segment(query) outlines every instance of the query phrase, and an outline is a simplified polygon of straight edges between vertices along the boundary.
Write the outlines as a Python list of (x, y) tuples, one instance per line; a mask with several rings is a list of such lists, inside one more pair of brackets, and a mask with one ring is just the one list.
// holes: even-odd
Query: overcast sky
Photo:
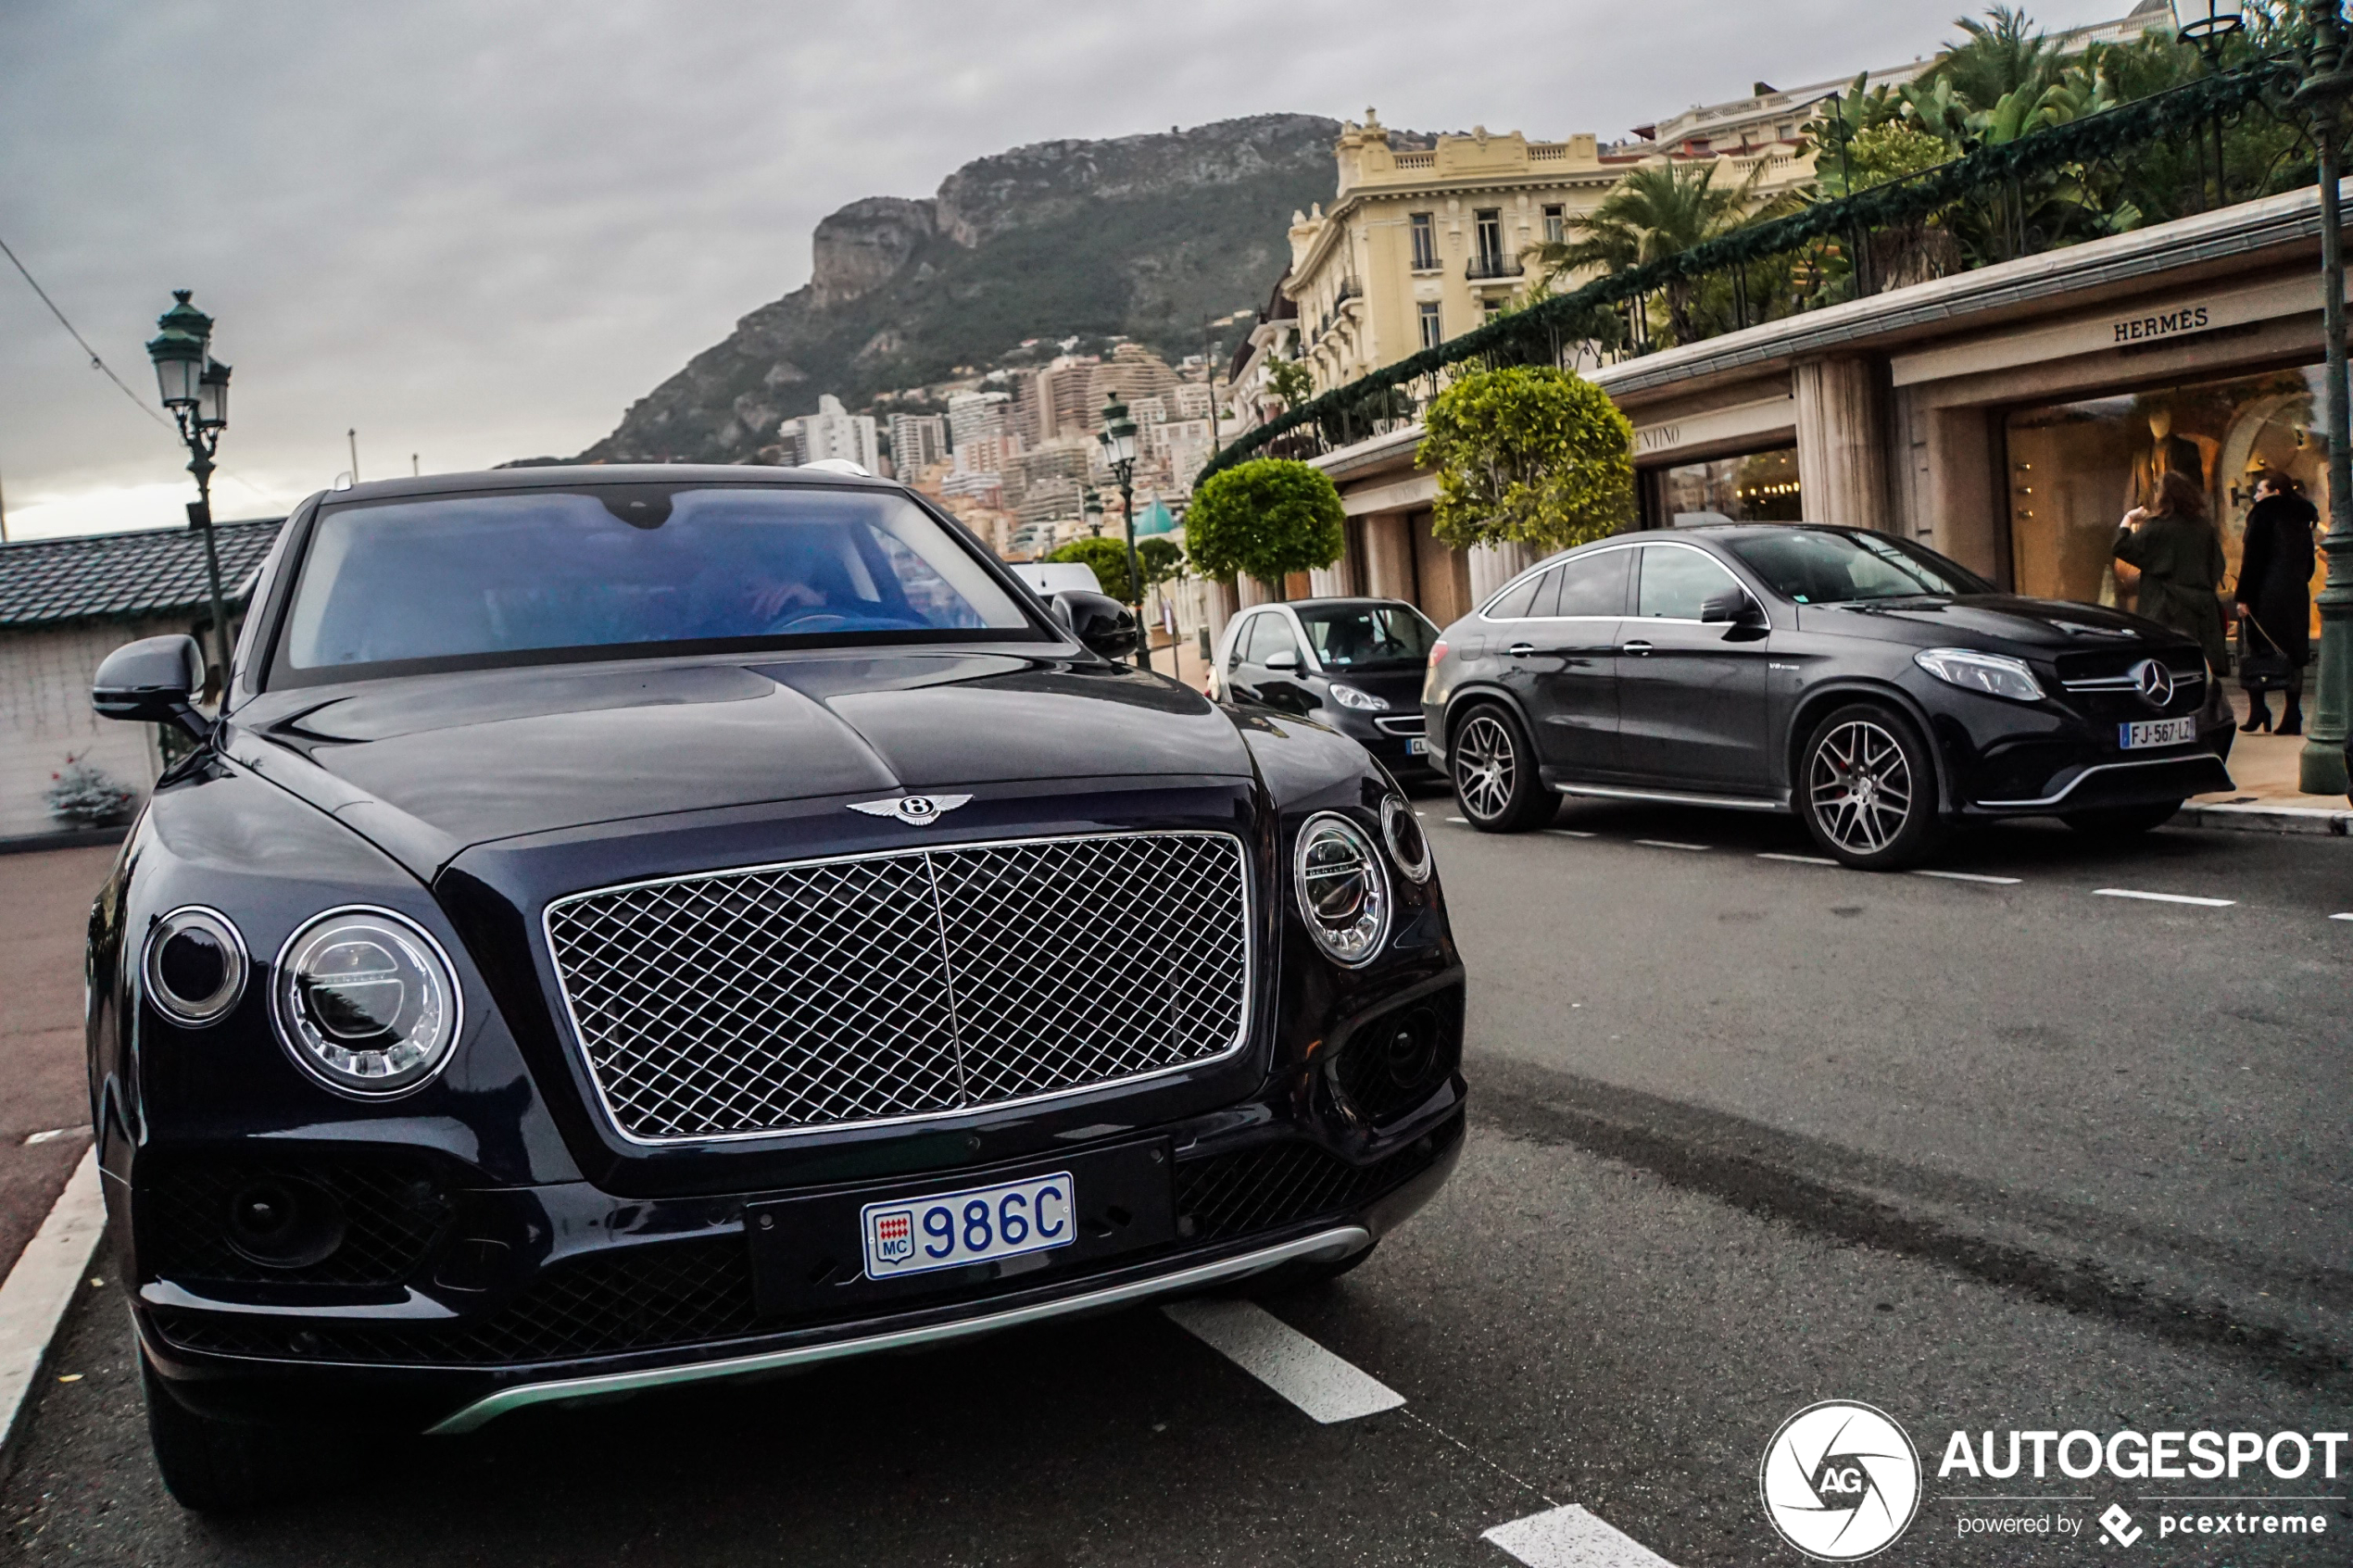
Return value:
[[(1612, 134), (1687, 106), (1742, 94), (1756, 78), (1787, 86), (1914, 57), (1953, 34), (1954, 0), (1491, 4), (1466, 11), (1416, 0), (1186, 0), (1181, 4), (722, 4), (712, 0), (513, 0), (348, 6), (14, 0), (0, 7), (0, 234), (144, 403), (155, 391), (141, 346), (175, 286), (217, 318), (215, 353), (236, 368), (216, 513), (273, 515), (349, 467), (345, 432), (357, 427), (361, 477), (481, 467), (513, 457), (578, 451), (745, 312), (806, 282), (812, 226), (840, 204), (868, 194), (925, 195), (963, 161), (1038, 139), (1115, 136), (1271, 110), (1356, 117), (1372, 104), (1390, 125)], [(11, 537), (174, 523), (190, 493), (175, 442), (95, 371), (20, 278), (0, 262), (0, 473)], [(2130, 0), (2067, 0), (2033, 9), (2054, 30), (2122, 13)]]

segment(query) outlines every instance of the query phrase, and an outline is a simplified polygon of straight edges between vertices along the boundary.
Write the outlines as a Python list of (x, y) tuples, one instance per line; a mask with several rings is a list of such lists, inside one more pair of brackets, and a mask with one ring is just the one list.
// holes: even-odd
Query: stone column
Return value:
[(1467, 553), (1471, 597), (1475, 604), (1483, 604), (1489, 596), (1538, 558), (1532, 547), (1523, 542), (1507, 541), (1474, 546)]
[(1231, 579), (1202, 582), (1204, 614), (1214, 646), (1220, 638), (1227, 624), (1239, 610), (1238, 593)]
[(1381, 513), (1365, 518), (1364, 532), (1365, 544), (1366, 592), (1373, 596), (1415, 600), (1416, 577), (1406, 513)]
[(1876, 362), (1856, 358), (1804, 361), (1793, 367), (1799, 472), (1805, 521), (1896, 532), (1890, 508), (1890, 443), (1881, 368)]
[(1315, 569), (1310, 571), (1310, 591), (1313, 596), (1322, 597), (1345, 596), (1348, 593), (1344, 560), (1327, 568)]

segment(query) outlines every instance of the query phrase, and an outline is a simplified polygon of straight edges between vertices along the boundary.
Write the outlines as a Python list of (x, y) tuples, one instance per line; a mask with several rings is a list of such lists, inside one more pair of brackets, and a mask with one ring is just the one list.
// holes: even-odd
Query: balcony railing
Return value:
[[(1749, 223), (1717, 239), (1560, 293), (1334, 388), (1243, 434), (1211, 459), (1201, 479), (1259, 454), (1304, 458), (1413, 424), (1458, 367), (1614, 361), (2210, 208), (2310, 185), (2316, 178), (2313, 151), (2286, 99), (2299, 79), (2295, 58), (2276, 54), (2005, 143), (1982, 144), (1946, 163), (1835, 199), (1811, 199), (1788, 215)], [(1471, 282), (1520, 277), (1520, 262), (1479, 252), (1465, 269)], [(2241, 157), (2216, 157), (2222, 125), (2236, 128)]]

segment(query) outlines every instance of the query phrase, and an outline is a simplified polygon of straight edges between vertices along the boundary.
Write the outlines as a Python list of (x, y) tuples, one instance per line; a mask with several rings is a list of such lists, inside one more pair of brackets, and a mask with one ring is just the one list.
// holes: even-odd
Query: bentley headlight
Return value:
[(1965, 689), (2022, 701), (2041, 700), (2045, 694), (2030, 666), (2018, 659), (1965, 648), (1929, 648), (1914, 654), (1914, 662), (1938, 679)]
[(1393, 796), (1384, 800), (1381, 809), (1382, 834), (1400, 871), (1416, 885), (1428, 882), (1433, 868), (1431, 850), (1415, 812), (1405, 801)]
[(393, 1095), (419, 1087), (445, 1065), (459, 1033), (460, 1004), (450, 964), (437, 943), (414, 923), (387, 910), (356, 908), (328, 911), (307, 924), (288, 941), (279, 957), (271, 997), (281, 1038), (298, 1065), (333, 1089), (362, 1096)]
[(1378, 954), (1389, 933), (1392, 908), (1390, 889), (1379, 854), (1366, 834), (1347, 818), (1327, 812), (1309, 819), (1300, 833), (1294, 856), (1294, 884), (1301, 913), (1318, 946), (1334, 960), (1352, 967), (1365, 963)]
[(248, 971), (247, 956), (237, 928), (221, 913), (197, 905), (176, 909), (159, 919), (150, 931), (145, 953), (144, 968), (146, 994), (157, 1010), (179, 1023), (195, 1026), (208, 1025), (225, 1016), (243, 996)]
[(1343, 684), (1336, 682), (1329, 684), (1330, 694), (1340, 707), (1364, 711), (1386, 711), (1391, 706), (1386, 699)]

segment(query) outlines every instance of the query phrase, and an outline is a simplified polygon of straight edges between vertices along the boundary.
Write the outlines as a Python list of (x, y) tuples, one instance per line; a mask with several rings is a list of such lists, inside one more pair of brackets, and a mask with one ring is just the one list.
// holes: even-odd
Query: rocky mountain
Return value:
[(820, 394), (836, 393), (855, 408), (877, 392), (947, 379), (958, 366), (988, 363), (1028, 338), (1126, 334), (1173, 358), (1200, 350), (1203, 320), (1263, 302), (1286, 261), (1290, 214), (1332, 194), (1334, 120), (1303, 115), (1263, 115), (1160, 134), (1037, 144), (971, 162), (950, 176), (931, 199), (862, 198), (831, 214), (813, 232), (813, 273), (808, 284), (743, 317), (733, 332), (630, 408), (616, 431), (581, 455), (584, 459), (732, 461), (749, 458), (785, 418), (815, 410)]

